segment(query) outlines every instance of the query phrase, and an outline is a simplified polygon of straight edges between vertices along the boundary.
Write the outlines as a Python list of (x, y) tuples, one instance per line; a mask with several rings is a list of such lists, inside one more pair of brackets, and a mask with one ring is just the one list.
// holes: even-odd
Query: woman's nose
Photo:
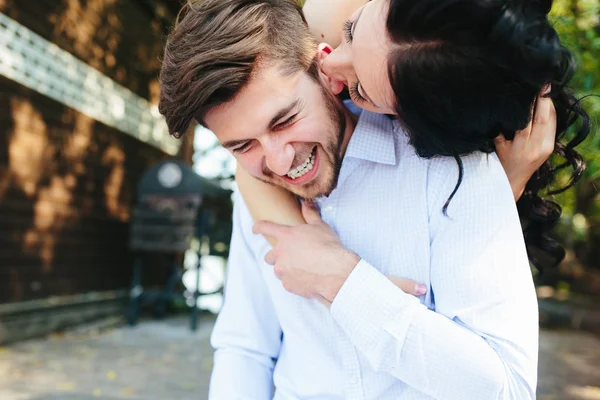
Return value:
[(352, 81), (354, 72), (350, 53), (344, 44), (342, 44), (324, 59), (321, 66), (323, 73), (329, 77), (343, 82), (347, 86), (348, 82)]

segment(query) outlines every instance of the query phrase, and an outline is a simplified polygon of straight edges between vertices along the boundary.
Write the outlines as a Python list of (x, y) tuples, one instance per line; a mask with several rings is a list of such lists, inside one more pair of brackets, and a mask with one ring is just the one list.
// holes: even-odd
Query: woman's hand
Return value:
[(552, 100), (543, 96), (549, 92), (551, 88), (547, 88), (537, 99), (531, 122), (526, 128), (516, 133), (514, 138), (511, 142), (500, 135), (496, 140), (496, 152), (508, 177), (516, 201), (520, 198), (524, 191), (526, 184), (534, 173), (548, 158), (554, 150), (557, 124), (556, 113)]
[[(265, 255), (265, 261), (274, 266), (274, 273), (282, 282), (284, 288), (290, 292), (308, 298), (324, 299), (331, 303), (347, 278), (360, 260), (359, 256), (344, 247), (333, 229), (322, 220), (317, 210), (305, 201), (301, 210), (307, 223), (293, 227), (281, 225), (266, 221), (256, 222), (253, 232), (276, 238), (277, 245)], [(394, 283), (407, 293), (415, 295), (423, 295), (428, 291), (426, 287), (408, 279), (390, 278)]]

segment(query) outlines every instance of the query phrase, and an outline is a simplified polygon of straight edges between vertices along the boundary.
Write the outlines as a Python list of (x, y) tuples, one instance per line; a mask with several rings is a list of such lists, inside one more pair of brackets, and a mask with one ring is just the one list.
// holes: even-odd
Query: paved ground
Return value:
[[(212, 352), (208, 340), (213, 321), (210, 317), (203, 320), (198, 331), (194, 335), (187, 327), (187, 319), (176, 318), (163, 321), (147, 321), (132, 329), (125, 327), (99, 333), (89, 332), (53, 336), (48, 339), (26, 341), (7, 348), (0, 348), (0, 400), (93, 400), (97, 399), (114, 400), (128, 399), (161, 400), (204, 400), (206, 396), (212, 360)], [(540, 349), (540, 371), (538, 400), (600, 400), (600, 338), (585, 333), (568, 331), (542, 331)]]
[(107, 400), (128, 399), (161, 400), (206, 400), (212, 360), (212, 349), (209, 345), (208, 340), (214, 319), (201, 319), (197, 333), (192, 333), (188, 326), (188, 318), (176, 318), (160, 321), (143, 322), (135, 328), (124, 327), (109, 330), (99, 334), (91, 332), (55, 335), (45, 340), (32, 340), (16, 344), (0, 351), (0, 400)]

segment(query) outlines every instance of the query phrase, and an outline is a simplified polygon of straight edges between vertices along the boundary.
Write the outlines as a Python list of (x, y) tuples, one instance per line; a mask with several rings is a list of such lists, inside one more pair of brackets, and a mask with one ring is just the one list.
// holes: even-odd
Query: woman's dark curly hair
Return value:
[[(478, 150), (489, 152), (494, 151), (494, 139), (501, 134), (510, 140), (518, 130), (525, 128), (532, 118), (531, 111), (538, 95), (546, 85), (551, 84), (551, 92), (547, 95), (553, 100), (557, 116), (557, 133), (554, 151), (563, 161), (555, 165), (549, 160), (533, 175), (518, 203), (519, 212), (524, 224), (524, 233), (530, 259), (538, 269), (557, 265), (564, 257), (564, 248), (549, 236), (549, 232), (557, 223), (562, 211), (559, 205), (538, 195), (543, 189), (552, 195), (570, 187), (581, 177), (586, 165), (574, 148), (587, 137), (590, 130), (589, 118), (568, 86), (575, 70), (573, 56), (561, 43), (557, 33), (547, 18), (553, 0), (390, 0), (386, 25), (388, 34), (394, 45), (388, 59), (388, 71), (396, 99), (396, 112), (404, 125), (418, 154), (423, 157), (452, 156), (457, 160), (460, 174), (458, 184), (448, 200), (452, 199), (462, 180), (463, 169), (460, 156)], [(567, 167), (572, 167), (571, 179), (565, 187), (549, 190), (557, 171)], [(569, 143), (563, 143), (567, 129), (576, 124)]]

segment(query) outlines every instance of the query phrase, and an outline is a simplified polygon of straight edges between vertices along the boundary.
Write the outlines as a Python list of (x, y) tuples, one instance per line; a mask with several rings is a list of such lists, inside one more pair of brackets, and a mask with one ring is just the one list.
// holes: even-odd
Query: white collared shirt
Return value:
[[(234, 221), (224, 305), (210, 339), (216, 352), (209, 399), (270, 399), (275, 384), (274, 399), (443, 399), (474, 400), (535, 398), (537, 371), (538, 331), (537, 303), (518, 216), (509, 183), (496, 156), (478, 153), (464, 158), (464, 179), (445, 216), (441, 209), (457, 183), (458, 167), (453, 158), (420, 159), (396, 123), (384, 116), (363, 111), (347, 149), (336, 190), (329, 197), (318, 199), (322, 218), (335, 229), (345, 246), (363, 257), (334, 300), (330, 310), (315, 300), (308, 300), (285, 291), (270, 266), (262, 259), (271, 246), (260, 236), (252, 233), (253, 221), (239, 194), (235, 198)], [(388, 281), (384, 275), (409, 278), (428, 286), (430, 291), (419, 299), (406, 294)]]

